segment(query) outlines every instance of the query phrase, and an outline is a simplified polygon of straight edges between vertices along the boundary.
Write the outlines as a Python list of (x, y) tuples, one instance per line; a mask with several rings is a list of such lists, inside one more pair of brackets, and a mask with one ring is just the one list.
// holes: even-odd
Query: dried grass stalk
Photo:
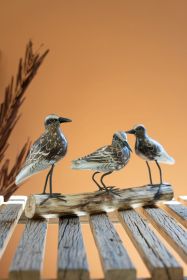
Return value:
[(18, 187), (15, 183), (15, 177), (19, 172), (25, 160), (29, 150), (31, 142), (28, 140), (23, 147), (10, 171), (9, 172), (9, 168), (10, 160), (5, 158), (6, 151), (9, 145), (8, 141), (12, 131), (20, 117), (19, 110), (25, 99), (25, 93), (27, 88), (36, 74), (39, 68), (49, 51), (47, 50), (41, 54), (37, 52), (33, 52), (33, 45), (30, 40), (27, 45), (24, 59), (20, 59), (19, 64), (17, 76), (15, 82), (13, 76), (10, 83), (5, 90), (4, 100), (0, 106), (0, 160), (1, 164), (0, 173), (0, 195), (4, 196), (5, 202), (16, 191)]

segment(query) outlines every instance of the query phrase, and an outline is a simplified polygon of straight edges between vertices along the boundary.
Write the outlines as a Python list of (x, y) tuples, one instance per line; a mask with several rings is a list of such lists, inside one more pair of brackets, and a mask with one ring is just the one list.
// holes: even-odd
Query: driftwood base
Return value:
[[(47, 218), (52, 217), (57, 217), (65, 215), (76, 215), (80, 216), (88, 214), (92, 214), (104, 212), (111, 212), (117, 209), (125, 209), (154, 204), (160, 201), (165, 201), (173, 199), (173, 190), (170, 184), (163, 184), (161, 185), (146, 185), (144, 186), (125, 189), (120, 189), (119, 193), (120, 196), (110, 193), (103, 191), (99, 191), (92, 193), (86, 193), (67, 195), (64, 196), (65, 201), (60, 200), (56, 198), (50, 198), (42, 204), (41, 203), (49, 196), (45, 195), (32, 195), (28, 198), (25, 209), (25, 214), (27, 218), (36, 218), (43, 217)], [(158, 192), (160, 186), (160, 192), (159, 198), (155, 201), (155, 196)]]

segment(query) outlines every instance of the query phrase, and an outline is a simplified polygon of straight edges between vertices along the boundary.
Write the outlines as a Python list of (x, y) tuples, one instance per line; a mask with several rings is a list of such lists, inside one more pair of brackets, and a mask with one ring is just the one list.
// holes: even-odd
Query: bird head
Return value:
[(141, 137), (145, 136), (146, 132), (146, 127), (145, 129), (144, 125), (136, 125), (134, 128), (128, 131), (125, 132), (128, 134), (133, 134), (137, 136), (137, 137)]
[(60, 125), (60, 123), (70, 122), (73, 121), (67, 118), (61, 117), (60, 117), (54, 114), (51, 114), (46, 117), (44, 122), (45, 126), (46, 127), (47, 127), (51, 125), (56, 125), (56, 126)]
[(112, 143), (115, 144), (116, 144), (116, 143), (121, 145), (124, 146), (126, 146), (132, 153), (132, 150), (130, 146), (127, 141), (127, 134), (123, 131), (117, 131), (119, 132), (115, 132), (113, 136), (113, 140)]

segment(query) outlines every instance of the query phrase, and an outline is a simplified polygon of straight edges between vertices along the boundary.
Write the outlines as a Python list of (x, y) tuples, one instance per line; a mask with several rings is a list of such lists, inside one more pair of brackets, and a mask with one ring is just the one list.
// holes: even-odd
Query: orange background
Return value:
[[(22, 109), (22, 117), (12, 135), (8, 154), (13, 160), (28, 137), (34, 140), (43, 132), (43, 118), (50, 113), (55, 113), (65, 117), (72, 118), (73, 122), (62, 126), (64, 132), (69, 141), (69, 150), (66, 158), (56, 166), (54, 176), (54, 190), (64, 193), (72, 193), (96, 190), (90, 178), (92, 174), (88, 171), (75, 171), (70, 169), (71, 160), (91, 152), (103, 145), (111, 143), (112, 135), (115, 131), (130, 129), (134, 124), (143, 123), (147, 128), (150, 135), (164, 145), (169, 154), (175, 158), (176, 162), (174, 166), (162, 165), (165, 181), (172, 183), (176, 196), (187, 193), (186, 188), (187, 175), (186, 168), (186, 120), (187, 112), (186, 108), (187, 90), (186, 74), (187, 70), (187, 2), (179, 0), (136, 1), (128, 0), (96, 0), (92, 1), (82, 0), (77, 1), (23, 0), (0, 0), (0, 90), (2, 99), (5, 86), (9, 83), (11, 75), (16, 73), (19, 58), (23, 56), (28, 39), (32, 39), (36, 49), (43, 42), (45, 48), (49, 48), (50, 52), (27, 92), (27, 97)], [(148, 176), (145, 163), (134, 154), (128, 166), (105, 179), (108, 184), (126, 187), (141, 185), (147, 182)], [(25, 195), (41, 192), (47, 170), (39, 175), (34, 176), (18, 190), (17, 194)], [(95, 248), (89, 230), (84, 226), (83, 230), (87, 236), (86, 241), (88, 249), (92, 243), (93, 256), (89, 257), (93, 277), (101, 277), (101, 270), (99, 266)], [(53, 276), (56, 270), (51, 264), (52, 259), (55, 263), (55, 253), (46, 259), (44, 276)], [(0, 272), (4, 277), (7, 264), (10, 260), (9, 253), (16, 244), (12, 241), (2, 262), (4, 269)], [(146, 272), (137, 256), (137, 264), (140, 276)], [(153, 163), (153, 168), (155, 183), (159, 179), (157, 170)], [(49, 235), (57, 231), (56, 226), (50, 226)], [(129, 135), (129, 142), (133, 147), (135, 141), (134, 137)], [(53, 250), (52, 241), (49, 241), (48, 252)], [(19, 240), (20, 228), (15, 235), (15, 240)], [(131, 255), (135, 254), (130, 244)]]

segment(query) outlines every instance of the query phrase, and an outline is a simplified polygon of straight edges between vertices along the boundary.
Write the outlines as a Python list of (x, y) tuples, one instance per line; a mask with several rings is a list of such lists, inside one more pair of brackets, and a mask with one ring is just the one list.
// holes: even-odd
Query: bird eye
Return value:
[(48, 125), (49, 125), (54, 123), (58, 120), (54, 119), (50, 118), (52, 119), (48, 119), (47, 124)]
[(138, 129), (138, 131), (144, 131), (144, 127), (140, 126), (136, 129)]

